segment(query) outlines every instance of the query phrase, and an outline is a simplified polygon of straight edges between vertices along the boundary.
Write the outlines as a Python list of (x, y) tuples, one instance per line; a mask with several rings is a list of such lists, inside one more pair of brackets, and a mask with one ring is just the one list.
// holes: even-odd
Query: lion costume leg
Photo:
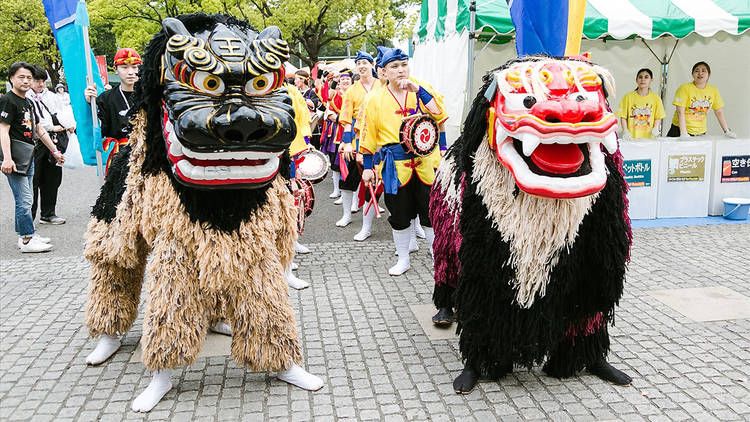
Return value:
[(120, 348), (120, 341), (118, 337), (129, 330), (137, 316), (145, 264), (145, 252), (134, 268), (126, 268), (110, 263), (92, 261), (89, 291), (86, 307), (86, 324), (92, 337), (100, 337), (95, 350), (87, 356), (86, 363), (92, 365), (99, 365), (108, 359)]
[(612, 366), (606, 360), (610, 345), (607, 325), (604, 321), (602, 314), (599, 313), (577, 326), (571, 326), (564, 338), (555, 349), (551, 351), (549, 358), (542, 369), (549, 375), (558, 378), (565, 378), (573, 376), (584, 368), (594, 375), (618, 385), (628, 385), (633, 380), (630, 376)]
[(92, 365), (103, 363), (120, 348), (120, 336), (128, 331), (136, 318), (148, 248), (138, 229), (139, 213), (136, 205), (139, 188), (138, 177), (129, 176), (131, 156), (131, 146), (126, 146), (114, 157), (108, 174), (92, 212), (92, 218), (85, 233), (86, 245), (83, 256), (91, 263), (91, 276), (86, 307), (86, 324), (92, 337), (99, 337), (95, 350), (87, 356), (86, 363)]

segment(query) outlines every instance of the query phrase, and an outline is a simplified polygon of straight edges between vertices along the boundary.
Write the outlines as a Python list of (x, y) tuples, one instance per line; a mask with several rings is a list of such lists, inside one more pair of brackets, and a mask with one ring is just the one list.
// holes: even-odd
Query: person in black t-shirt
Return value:
[(115, 71), (121, 81), (120, 85), (97, 96), (96, 86), (91, 85), (86, 88), (85, 95), (88, 103), (95, 97), (98, 111), (98, 115), (101, 125), (101, 133), (104, 138), (103, 143), (104, 150), (107, 151), (112, 148), (107, 161), (107, 169), (113, 157), (121, 148), (127, 144), (130, 131), (128, 112), (133, 102), (134, 86), (138, 79), (139, 66), (142, 62), (141, 58), (133, 48), (124, 48), (117, 51), (114, 60)]
[(34, 169), (33, 157), (34, 135), (50, 150), (53, 157), (60, 164), (64, 162), (64, 157), (58, 150), (47, 132), (42, 126), (38, 125), (30, 103), (26, 98), (26, 93), (30, 89), (34, 67), (28, 63), (16, 62), (11, 65), (8, 72), (13, 89), (0, 98), (0, 143), (2, 150), (2, 163), (0, 169), (6, 176), (15, 200), (15, 229), (19, 235), (18, 246), (22, 253), (51, 251), (50, 239), (36, 235), (31, 213), (32, 197), (32, 184)]

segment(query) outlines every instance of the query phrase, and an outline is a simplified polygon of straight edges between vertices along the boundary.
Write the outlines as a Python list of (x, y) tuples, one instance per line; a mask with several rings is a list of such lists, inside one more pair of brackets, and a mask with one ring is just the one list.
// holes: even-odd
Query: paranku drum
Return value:
[(312, 149), (302, 153), (296, 160), (297, 164), (296, 172), (297, 178), (316, 184), (324, 180), (328, 173), (330, 166), (329, 158), (323, 153), (314, 149)]
[(315, 200), (315, 196), (314, 189), (311, 182), (303, 179), (291, 179), (289, 182), (294, 199), (294, 203), (298, 211), (297, 225), (298, 225), (298, 234), (303, 234), (305, 220), (313, 211)]
[(404, 118), (400, 128), (400, 142), (406, 152), (414, 154), (418, 156), (426, 156), (433, 152), (438, 143), (439, 133), (438, 123), (431, 117), (425, 114), (416, 114)]

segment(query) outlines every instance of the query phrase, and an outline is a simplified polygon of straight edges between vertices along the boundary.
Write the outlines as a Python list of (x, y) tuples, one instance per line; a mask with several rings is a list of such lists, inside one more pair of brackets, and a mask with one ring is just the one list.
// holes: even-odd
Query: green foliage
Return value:
[(225, 13), (248, 21), (258, 29), (271, 25), (279, 26), (295, 54), (310, 66), (323, 54), (345, 54), (346, 42), (350, 42), (350, 51), (354, 52), (365, 43), (372, 52), (375, 45), (384, 43), (392, 38), (400, 21), (405, 18), (402, 8), (419, 3), (419, 0), (258, 0), (168, 0), (159, 2), (142, 0), (91, 0), (88, 4), (93, 26), (106, 24), (116, 36), (118, 45), (122, 47), (132, 47), (141, 52), (151, 36), (159, 30), (161, 20), (166, 17), (199, 11), (210, 13)]
[(0, 5), (0, 74), (3, 78), (7, 78), (7, 69), (13, 62), (24, 61), (44, 67), (51, 76), (53, 84), (58, 82), (61, 62), (48, 21), (45, 16), (41, 1), (11, 0), (1, 0)]

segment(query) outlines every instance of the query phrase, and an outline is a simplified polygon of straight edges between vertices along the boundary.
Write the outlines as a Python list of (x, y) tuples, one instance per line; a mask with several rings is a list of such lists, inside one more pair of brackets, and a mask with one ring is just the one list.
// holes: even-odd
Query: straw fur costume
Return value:
[(631, 382), (629, 377), (605, 362), (610, 345), (607, 325), (614, 323), (614, 310), (622, 294), (631, 238), (620, 155), (615, 134), (616, 123), (605, 98), (614, 89), (608, 72), (583, 60), (532, 57), (512, 61), (489, 74), (466, 119), (461, 137), (452, 145), (438, 171), (431, 195), (431, 216), (435, 230), (435, 286), (433, 298), (436, 307), (455, 307), (464, 370), (454, 383), (456, 393), (469, 393), (479, 377), (497, 379), (512, 371), (514, 364), (528, 368), (541, 363), (546, 374), (560, 378), (573, 376), (583, 368), (618, 385)]
[(290, 98), (281, 85), (289, 49), (275, 26), (258, 33), (245, 23), (226, 16), (194, 14), (165, 20), (164, 29), (148, 44), (136, 95), (130, 144), (116, 156), (93, 211), (86, 235), (85, 255), (91, 264), (91, 280), (85, 320), (92, 336), (126, 333), (135, 319), (144, 273), (148, 297), (143, 326), (143, 363), (150, 371), (192, 364), (199, 352), (215, 309), (223, 309), (233, 331), (231, 354), (238, 364), (257, 370), (281, 371), (302, 360), (293, 311), (288, 300), (284, 269), (291, 264), (296, 236), (296, 208), (282, 177), (288, 177), (289, 160), (287, 150), (296, 132)]

